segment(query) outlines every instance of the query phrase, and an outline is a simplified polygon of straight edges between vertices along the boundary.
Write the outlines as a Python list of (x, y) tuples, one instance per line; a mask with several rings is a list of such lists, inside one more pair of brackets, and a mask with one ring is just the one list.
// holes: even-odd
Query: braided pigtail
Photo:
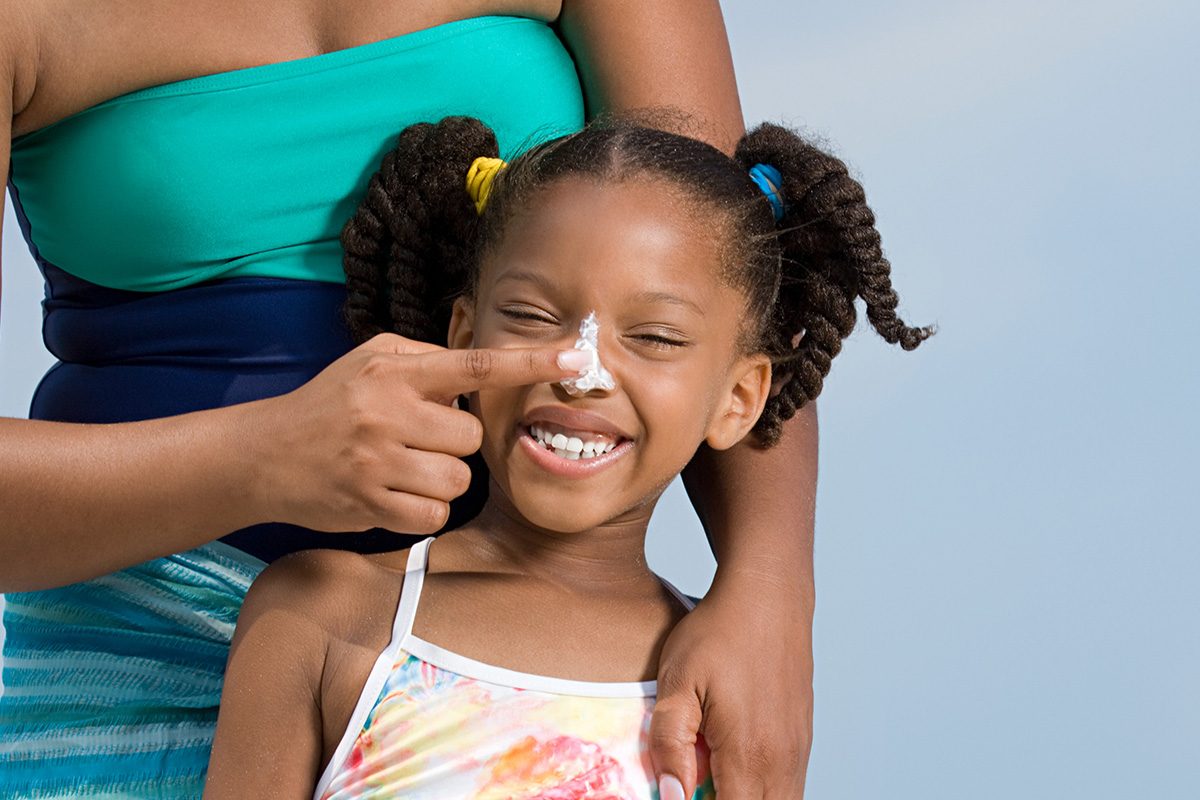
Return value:
[[(783, 422), (792, 417), (796, 410), (819, 395), (834, 358), (856, 323), (855, 299), (864, 299), (869, 322), (886, 341), (911, 351), (934, 332), (933, 327), (909, 327), (895, 314), (899, 299), (891, 284), (889, 263), (883, 255), (873, 212), (866, 204), (864, 188), (849, 175), (846, 165), (783, 127), (765, 123), (747, 134), (737, 147), (736, 158), (745, 170), (762, 163), (776, 167), (781, 175), (782, 215), (777, 224), (783, 274), (768, 340), (784, 379), (779, 393), (770, 399), (754, 431), (765, 445), (777, 443)], [(764, 198), (763, 213), (771, 213)]]
[(450, 117), (436, 124), (422, 123), (407, 127), (400, 135), (396, 147), (384, 156), (380, 170), (371, 177), (364, 200), (342, 230), (343, 261), (348, 293), (343, 312), (356, 342), (360, 343), (381, 332), (390, 331), (411, 338), (444, 345), (452, 300), (466, 287), (476, 257), (475, 236), (478, 223), (476, 210), (465, 189), (465, 178), (472, 161), (479, 156), (498, 156), (496, 135), (476, 118)]

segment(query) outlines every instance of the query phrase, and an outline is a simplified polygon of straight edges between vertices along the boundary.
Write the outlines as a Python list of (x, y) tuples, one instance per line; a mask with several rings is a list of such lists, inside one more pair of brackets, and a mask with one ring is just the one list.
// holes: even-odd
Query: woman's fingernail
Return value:
[(558, 365), (564, 369), (571, 369), (582, 373), (586, 369), (591, 365), (593, 356), (591, 352), (580, 350), (564, 350), (559, 353), (557, 359)]
[(664, 775), (659, 780), (659, 794), (660, 800), (686, 800), (683, 787), (680, 781), (672, 775)]

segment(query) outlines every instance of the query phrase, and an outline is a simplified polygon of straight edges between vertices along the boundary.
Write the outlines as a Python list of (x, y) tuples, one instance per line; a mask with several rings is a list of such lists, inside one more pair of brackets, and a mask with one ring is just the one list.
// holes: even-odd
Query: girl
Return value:
[(721, 791), (723, 774), (708, 775), (701, 745), (696, 769), (655, 782), (646, 745), (663, 640), (691, 604), (647, 569), (642, 553), (646, 527), (657, 497), (700, 447), (727, 449), (750, 433), (768, 447), (796, 408), (815, 398), (864, 297), (873, 328), (910, 350), (932, 332), (899, 321), (888, 271), (862, 190), (840, 162), (779, 127), (766, 125), (745, 136), (734, 158), (684, 136), (623, 124), (602, 124), (537, 147), (500, 171), (495, 136), (474, 118), (452, 118), (405, 129), (345, 231), (348, 320), (363, 341), (385, 330), (458, 348), (553, 346), (599, 350), (579, 379), (474, 392), (468, 406), (483, 425), (481, 452), (491, 476), (486, 505), (468, 525), (407, 550), (370, 556), (320, 550), (288, 557), (268, 568), (250, 591), (234, 638), (205, 797), (570, 798), (681, 798)]

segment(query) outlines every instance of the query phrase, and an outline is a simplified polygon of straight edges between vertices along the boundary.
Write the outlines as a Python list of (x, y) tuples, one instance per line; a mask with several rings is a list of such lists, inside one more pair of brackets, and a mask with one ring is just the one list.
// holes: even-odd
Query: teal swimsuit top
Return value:
[(482, 17), (451, 23), (391, 39), (308, 58), (180, 81), (123, 95), (13, 141), (10, 175), (18, 212), (37, 259), (101, 287), (155, 293), (221, 278), (264, 277), (342, 283), (340, 228), (353, 213), (369, 179), (403, 127), (417, 121), (435, 121), (447, 115), (470, 113), (494, 127), (505, 155), (524, 148), (529, 142), (578, 129), (583, 121), (583, 101), (574, 63), (554, 32), (544, 22), (514, 17)]

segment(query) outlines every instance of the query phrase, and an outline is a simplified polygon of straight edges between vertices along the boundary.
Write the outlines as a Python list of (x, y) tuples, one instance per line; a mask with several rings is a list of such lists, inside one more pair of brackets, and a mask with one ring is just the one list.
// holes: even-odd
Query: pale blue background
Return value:
[[(867, 185), (909, 319), (940, 324), (940, 334), (914, 354), (887, 347), (866, 329), (852, 336), (821, 397), (822, 443), (817, 542), (816, 725), (808, 797), (854, 800), (1200, 798), (1200, 552), (1197, 491), (1200, 437), (1191, 406), (1200, 389), (1191, 306), (1200, 299), (1197, 248), (1200, 172), (1200, 4), (1181, 0), (1012, 0), (813, 3), (727, 0), (725, 6), (747, 120), (783, 119), (827, 137)], [(5, 221), (3, 319), (0, 337), (0, 414), (21, 415), (46, 360), (37, 343), (39, 285), (10, 219)], [(652, 562), (686, 589), (702, 593), (713, 570), (696, 525), (673, 492), (664, 503), (649, 548)]]

